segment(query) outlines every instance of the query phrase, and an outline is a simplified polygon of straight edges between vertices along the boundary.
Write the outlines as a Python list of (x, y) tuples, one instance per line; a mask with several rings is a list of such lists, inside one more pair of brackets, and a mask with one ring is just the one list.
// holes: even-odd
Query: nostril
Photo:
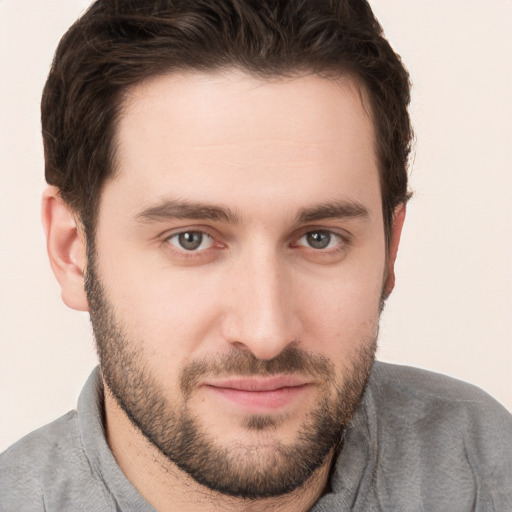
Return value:
[(236, 349), (242, 351), (250, 351), (249, 347), (243, 343), (239, 341), (234, 341), (236, 342), (231, 342), (231, 345)]

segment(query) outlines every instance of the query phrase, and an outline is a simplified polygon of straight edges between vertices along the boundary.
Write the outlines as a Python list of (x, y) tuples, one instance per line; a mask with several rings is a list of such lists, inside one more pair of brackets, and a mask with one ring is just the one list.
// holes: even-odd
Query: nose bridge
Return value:
[(259, 359), (270, 359), (276, 356), (289, 345), (297, 341), (299, 335), (298, 322), (294, 310), (293, 298), (291, 294), (291, 277), (280, 253), (268, 243), (256, 242), (242, 251), (235, 273), (236, 278), (232, 284), (230, 306), (227, 321), (227, 337), (230, 343), (250, 351)]

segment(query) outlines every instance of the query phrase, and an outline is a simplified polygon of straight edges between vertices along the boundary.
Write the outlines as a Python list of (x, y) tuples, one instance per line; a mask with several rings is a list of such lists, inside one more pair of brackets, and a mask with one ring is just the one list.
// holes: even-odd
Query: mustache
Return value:
[(267, 360), (259, 359), (248, 351), (231, 351), (222, 356), (207, 357), (189, 362), (181, 370), (179, 380), (181, 390), (187, 399), (199, 382), (207, 377), (248, 376), (270, 376), (280, 374), (291, 374), (298, 373), (319, 378), (325, 381), (334, 379), (335, 371), (333, 363), (322, 355), (310, 354), (296, 347), (289, 347), (275, 357)]

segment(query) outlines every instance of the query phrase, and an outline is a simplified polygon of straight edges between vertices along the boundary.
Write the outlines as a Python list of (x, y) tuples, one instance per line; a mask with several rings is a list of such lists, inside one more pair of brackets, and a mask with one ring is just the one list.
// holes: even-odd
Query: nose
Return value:
[(298, 344), (302, 335), (302, 328), (294, 294), (293, 270), (278, 255), (271, 252), (265, 255), (262, 249), (254, 251), (238, 261), (231, 275), (229, 289), (225, 290), (227, 295), (226, 312), (222, 326), (224, 338), (237, 349), (250, 351), (256, 358), (267, 360), (279, 355), (287, 347)]

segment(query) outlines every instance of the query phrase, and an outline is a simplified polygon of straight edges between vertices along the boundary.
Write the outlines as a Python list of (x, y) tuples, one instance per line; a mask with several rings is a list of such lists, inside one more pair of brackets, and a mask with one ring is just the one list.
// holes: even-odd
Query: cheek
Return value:
[(121, 250), (109, 255), (104, 253), (100, 275), (104, 276), (103, 281), (109, 300), (114, 307), (116, 316), (131, 339), (143, 346), (145, 355), (149, 361), (172, 363), (183, 360), (213, 331), (216, 314), (215, 283), (205, 275), (171, 268), (159, 259), (152, 261), (146, 257), (135, 258), (136, 252), (132, 252), (130, 258), (123, 258)]
[(377, 336), (384, 268), (384, 262), (367, 268), (344, 272), (332, 277), (328, 282), (302, 282), (300, 296), (301, 305), (300, 309), (303, 315), (303, 325), (312, 346), (316, 346), (317, 351), (327, 350), (333, 355), (343, 358), (347, 357), (365, 343), (370, 343)]
[(375, 326), (378, 320), (380, 301), (380, 288), (374, 288), (373, 294), (368, 290), (364, 291), (359, 288), (355, 289), (349, 286), (340, 286), (331, 293), (318, 296), (311, 295), (309, 300), (310, 306), (303, 309), (308, 312), (307, 316), (309, 325), (314, 323), (317, 331), (325, 332), (330, 337), (349, 343), (358, 341), (362, 335)]

